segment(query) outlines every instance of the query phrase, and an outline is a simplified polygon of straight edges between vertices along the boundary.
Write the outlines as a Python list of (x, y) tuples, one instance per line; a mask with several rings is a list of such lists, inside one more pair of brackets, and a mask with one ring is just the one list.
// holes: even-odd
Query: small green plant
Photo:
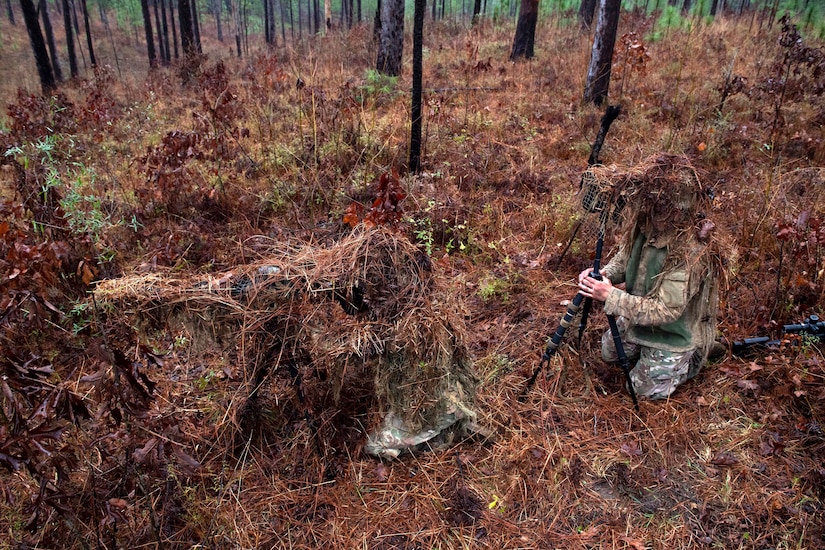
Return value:
[(507, 303), (509, 300), (509, 292), (510, 284), (507, 280), (495, 277), (483, 281), (479, 287), (477, 294), (485, 302), (489, 301), (495, 298), (499, 299), (503, 303)]

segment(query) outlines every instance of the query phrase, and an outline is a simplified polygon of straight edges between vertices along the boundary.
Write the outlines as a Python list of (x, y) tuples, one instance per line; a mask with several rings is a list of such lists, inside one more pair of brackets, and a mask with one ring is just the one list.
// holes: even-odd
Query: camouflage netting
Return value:
[(242, 431), (250, 416), (289, 403), (321, 413), (324, 408), (344, 408), (341, 402), (361, 390), (352, 390), (367, 379), (374, 382), (356, 401), (375, 403), (368, 422), (373, 427), (388, 411), (402, 416), (409, 427), (416, 429), (428, 426), (457, 406), (469, 412), (473, 406), (476, 381), (464, 336), (461, 309), (426, 255), (401, 235), (379, 228), (368, 229), (361, 227), (332, 246), (282, 245), (267, 251), (264, 260), (208, 280), (152, 274), (101, 282), (95, 293), (97, 300), (113, 303), (116, 314), (131, 318), (150, 316), (161, 325), (182, 320), (191, 334), (206, 335), (220, 341), (231, 341), (245, 362), (249, 388), (247, 405), (240, 408), (239, 419)]

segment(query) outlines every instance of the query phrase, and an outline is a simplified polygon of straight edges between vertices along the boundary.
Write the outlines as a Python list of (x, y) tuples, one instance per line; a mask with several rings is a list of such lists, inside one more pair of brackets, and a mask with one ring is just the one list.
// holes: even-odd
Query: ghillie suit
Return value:
[[(262, 430), (267, 436), (301, 412), (317, 434), (323, 425), (331, 438), (342, 433), (373, 428), (363, 450), (375, 456), (394, 457), (406, 450), (413, 450), (437, 437), (446, 444), (476, 418), (473, 409), (477, 382), (466, 345), (460, 309), (426, 255), (404, 237), (385, 229), (361, 227), (331, 246), (281, 246), (265, 250), (260, 261), (207, 281), (191, 282), (156, 281), (151, 288), (136, 288), (129, 295), (185, 306), (201, 324), (231, 330), (246, 364), (248, 396), (236, 415), (241, 443)], [(112, 297), (112, 288), (142, 287), (121, 281), (102, 285), (97, 295)]]
[[(605, 314), (617, 316), (628, 358), (638, 362), (629, 375), (638, 396), (654, 399), (666, 398), (683, 382), (695, 376), (705, 364), (716, 337), (719, 286), (724, 256), (714, 235), (715, 226), (706, 216), (711, 206), (711, 194), (704, 188), (696, 171), (685, 157), (668, 154), (661, 154), (650, 157), (633, 168), (623, 170), (615, 167), (593, 167), (598, 177), (608, 179), (624, 191), (623, 198), (629, 202), (623, 212), (624, 237), (617, 252), (601, 272), (614, 284), (625, 283), (626, 291), (614, 288), (604, 303)], [(602, 353), (605, 360), (615, 362), (616, 356), (610, 333), (602, 338)]]

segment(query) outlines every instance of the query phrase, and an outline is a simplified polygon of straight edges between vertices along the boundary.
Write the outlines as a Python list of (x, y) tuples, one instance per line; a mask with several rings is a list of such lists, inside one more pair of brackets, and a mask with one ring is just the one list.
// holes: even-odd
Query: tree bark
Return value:
[(11, 0), (6, 0), (7, 14), (10, 24), (14, 26), (16, 23), (14, 12), (12, 5)]
[(376, 68), (378, 72), (390, 76), (399, 76), (401, 72), (401, 67), (403, 48), (404, 18), (404, 0), (382, 0), (380, 13), (381, 25)]
[(170, 24), (172, 32), (172, 43), (174, 54), (175, 59), (179, 58), (178, 38), (177, 33), (177, 27), (175, 23), (175, 0), (169, 0), (169, 6)]
[(422, 99), (423, 77), (423, 37), (424, 15), (426, 11), (426, 0), (415, 0), (414, 5), (413, 38), (412, 69), (412, 85), (411, 126), (409, 169), (411, 173), (416, 174), (420, 173), (422, 140)]
[(597, 23), (590, 62), (587, 73), (584, 95), (584, 101), (600, 106), (608, 94), (612, 64), (613, 49), (614, 50), (620, 12), (621, 0), (600, 0)]
[(521, 0), (518, 20), (512, 49), (509, 60), (514, 61), (520, 59), (531, 59), (534, 55), (535, 32), (537, 23), (539, 0)]
[(140, 0), (147, 46), (147, 50), (150, 68), (155, 68), (157, 65), (157, 60), (153, 36), (152, 26), (148, 0)]
[[(160, 3), (162, 30), (162, 40), (164, 45), (165, 59), (167, 64), (171, 64), (171, 52), (170, 47), (168, 23), (166, 6), (168, 0), (158, 0)], [(86, 0), (81, 1), (86, 2)]]
[(90, 63), (94, 68), (97, 64), (93, 46), (93, 41), (90, 30), (90, 24), (87, 4), (87, 0), (81, 0), (81, 6), (83, 14), (84, 20), (84, 24), (90, 60)]
[(51, 63), (55, 79), (59, 82), (63, 80), (62, 71), (60, 67), (58, 54), (53, 30), (47, 8), (46, 0), (40, 0), (39, 5), (39, 9), (47, 42)]
[(213, 4), (213, 8), (216, 25), (217, 37), (219, 42), (223, 43), (223, 33), (221, 17), (222, 5), (221, 0), (214, 0)]
[(152, 7), (154, 11), (155, 23), (155, 30), (157, 38), (157, 43), (160, 55), (161, 63), (164, 65), (168, 65), (168, 54), (166, 51), (162, 33), (162, 26), (158, 4), (162, 0), (152, 0)]
[(192, 20), (194, 35), (196, 49), (198, 54), (202, 54), (202, 46), (199, 27), (199, 13), (197, 7), (197, 0), (190, 0), (190, 7), (192, 15)]
[(581, 0), (581, 2), (578, 14), (582, 27), (587, 29), (591, 28), (593, 22), (595, 10), (597, 4), (597, 0)]
[(50, 94), (56, 86), (54, 74), (49, 58), (45, 41), (43, 37), (38, 19), (37, 10), (32, 0), (20, 0), (21, 8), (35, 59), (41, 84), (42, 91), (44, 95)]
[(475, 25), (478, 21), (479, 16), (481, 11), (481, 0), (474, 0), (472, 17), (471, 21), (471, 25)]
[(182, 50), (184, 57), (190, 57), (197, 54), (197, 47), (195, 43), (194, 28), (192, 18), (192, 12), (190, 4), (190, 0), (179, 0), (178, 7), (178, 19), (180, 27), (181, 43)]
[(62, 7), (64, 24), (70, 68), (70, 73), (72, 78), (76, 78), (79, 74), (76, 54), (74, 40), (69, 2), (68, 0), (62, 0)]

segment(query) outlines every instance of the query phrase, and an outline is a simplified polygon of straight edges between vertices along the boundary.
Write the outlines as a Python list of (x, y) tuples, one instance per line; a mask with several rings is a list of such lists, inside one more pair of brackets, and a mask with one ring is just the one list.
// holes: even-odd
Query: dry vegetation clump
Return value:
[[(63, 86), (51, 100), (8, 90), (0, 175), (0, 343), (2, 532), (9, 535), (0, 547), (422, 548), (822, 548), (825, 362), (818, 340), (784, 336), (782, 346), (743, 358), (727, 354), (664, 402), (644, 402), (637, 414), (623, 390), (621, 373), (597, 358), (604, 317), (594, 310), (580, 348), (564, 343), (523, 404), (517, 398), (576, 289), (573, 278), (592, 262), (599, 217), (582, 210), (578, 186), (602, 112), (580, 102), (591, 37), (554, 15), (537, 28), (537, 60), (514, 64), (506, 61), (514, 31), (510, 22), (436, 23), (426, 35), (423, 174), (406, 176), (410, 74), (391, 80), (373, 73), (368, 24), (235, 59), (204, 25), (205, 60), (182, 81), (177, 67), (157, 69), (145, 80), (144, 54), (132, 38), (115, 32), (120, 66)], [(725, 246), (737, 250), (719, 309), (721, 336), (729, 341), (755, 335), (780, 336), (781, 326), (823, 312), (823, 164), (821, 43), (798, 35), (794, 25), (720, 17), (678, 29), (637, 13), (620, 24), (620, 71), (611, 86), (611, 102), (623, 105), (599, 156), (607, 164), (637, 167), (647, 158), (685, 158), (715, 194), (707, 209)], [(495, 430), (495, 441), (460, 440), (443, 449), (388, 462), (368, 458), (360, 451), (367, 433), (394, 404), (419, 414), (449, 365), (459, 365), (480, 424)], [(393, 391), (399, 366), (426, 364), (409, 391)], [(610, 224), (606, 246), (615, 246), (620, 227)], [(25, 33), (16, 28), (12, 43), (25, 46)], [(658, 186), (655, 169), (640, 176)], [(18, 52), (3, 59), (25, 67)]]

